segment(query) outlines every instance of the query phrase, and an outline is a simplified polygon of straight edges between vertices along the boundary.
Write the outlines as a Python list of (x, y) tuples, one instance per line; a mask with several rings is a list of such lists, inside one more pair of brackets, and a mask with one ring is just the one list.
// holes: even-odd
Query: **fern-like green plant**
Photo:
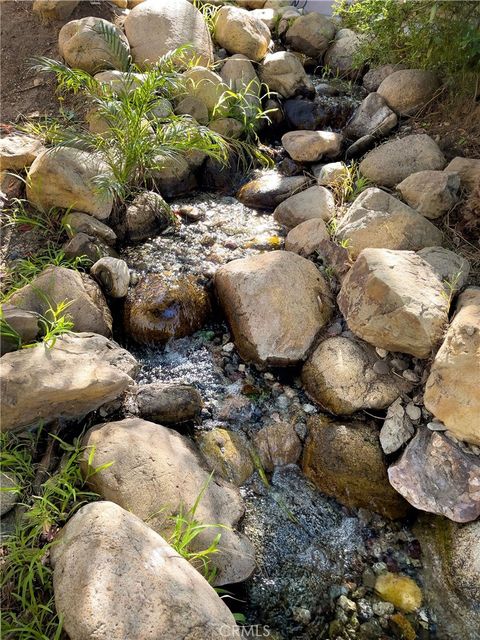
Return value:
[(106, 21), (99, 21), (89, 28), (94, 32), (103, 38), (109, 50), (114, 63), (113, 62), (113, 68), (121, 71), (128, 71), (130, 68), (132, 63), (132, 59), (128, 48), (120, 35), (118, 30), (113, 23)]

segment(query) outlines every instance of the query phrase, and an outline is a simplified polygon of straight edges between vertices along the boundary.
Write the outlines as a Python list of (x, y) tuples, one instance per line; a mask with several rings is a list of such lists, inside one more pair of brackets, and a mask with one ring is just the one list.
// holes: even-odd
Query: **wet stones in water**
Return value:
[(302, 99), (294, 99), (292, 100), (287, 100), (284, 105), (285, 117), (290, 128), (305, 130), (316, 130), (326, 125), (328, 120), (328, 113), (324, 106), (314, 101)]
[(198, 447), (205, 458), (209, 467), (226, 480), (238, 486), (242, 485), (253, 473), (255, 469), (252, 459), (251, 450), (251, 446), (246, 438), (243, 434), (220, 428), (216, 428), (206, 432), (200, 433), (196, 440)]
[(408, 503), (391, 487), (387, 474), (387, 465), (378, 438), (378, 430), (376, 425), (356, 421), (348, 423), (330, 421), (324, 417), (315, 417), (308, 420), (309, 435), (305, 446), (303, 460), (303, 471), (321, 492), (333, 497), (343, 504), (350, 507), (360, 507), (374, 511), (388, 518), (393, 519), (404, 517), (408, 510)]
[(113, 298), (122, 298), (126, 296), (128, 292), (128, 288), (130, 280), (130, 275), (127, 263), (123, 260), (112, 257), (106, 257), (97, 261), (91, 268), (91, 274), (99, 283), (105, 293)]
[(160, 274), (148, 274), (137, 286), (130, 291), (127, 297), (124, 312), (124, 326), (128, 337), (141, 344), (158, 344), (166, 343), (169, 339), (183, 337), (193, 333), (202, 327), (210, 311), (210, 301), (207, 293), (192, 276), (182, 277), (169, 282), (167, 278)]
[(245, 205), (253, 208), (268, 209), (273, 209), (282, 202), (294, 194), (303, 190), (306, 186), (308, 182), (308, 178), (304, 176), (297, 176), (285, 177), (274, 171), (270, 171), (253, 180), (242, 186), (237, 195), (237, 199)]
[(157, 382), (140, 386), (133, 396), (139, 416), (157, 423), (166, 425), (183, 423), (194, 420), (199, 416), (202, 408), (202, 399), (197, 389), (191, 385), (185, 384), (174, 384)]

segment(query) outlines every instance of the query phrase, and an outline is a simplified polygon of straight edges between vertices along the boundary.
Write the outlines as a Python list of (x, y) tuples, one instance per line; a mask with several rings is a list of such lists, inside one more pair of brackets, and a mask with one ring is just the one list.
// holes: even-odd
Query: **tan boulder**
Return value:
[(370, 248), (402, 249), (415, 251), (426, 247), (442, 245), (443, 239), (443, 234), (434, 224), (402, 202), (381, 189), (371, 187), (362, 192), (356, 199), (338, 225), (337, 238), (348, 241), (348, 248), (353, 258), (356, 258), (363, 249)]
[(95, 278), (102, 288), (105, 293), (112, 298), (124, 298), (127, 294), (130, 281), (130, 274), (128, 266), (125, 261), (114, 257), (109, 256), (98, 259), (92, 266), (90, 273)]
[(191, 115), (199, 124), (204, 125), (208, 124), (209, 120), (209, 112), (207, 106), (199, 97), (189, 95), (180, 100), (177, 104), (175, 110), (175, 115)]
[(283, 51), (279, 51), (266, 56), (259, 68), (259, 74), (261, 81), (269, 87), (270, 91), (279, 93), (282, 97), (287, 98), (291, 97), (298, 93), (303, 92), (314, 93), (314, 87), (311, 81), (308, 77), (302, 64), (296, 55), (290, 52)]
[(121, 95), (131, 93), (141, 85), (145, 78), (145, 74), (119, 71), (120, 70), (107, 70), (95, 74), (94, 79), (103, 85), (108, 85), (113, 92)]
[(432, 219), (438, 218), (451, 209), (458, 201), (458, 193), (460, 186), (460, 179), (457, 173), (445, 171), (420, 171), (409, 176), (395, 187), (405, 201), (419, 213), (427, 218)]
[(344, 423), (331, 421), (324, 417), (313, 417), (308, 420), (309, 435), (305, 444), (303, 459), (303, 472), (315, 485), (320, 492), (333, 497), (346, 506), (371, 510), (391, 519), (404, 517), (408, 510), (408, 504), (389, 484), (387, 473), (387, 465), (378, 440), (378, 431), (375, 425), (361, 422)]
[(10, 134), (1, 138), (0, 143), (0, 171), (9, 170), (21, 170), (31, 165), (36, 158), (45, 148), (41, 141), (30, 136), (19, 134)]
[(400, 64), (386, 64), (370, 69), (363, 77), (362, 81), (363, 85), (368, 92), (376, 92), (378, 88), (384, 79), (396, 71), (406, 67)]
[(369, 152), (360, 163), (360, 172), (372, 182), (383, 186), (392, 187), (396, 185), (413, 173), (426, 170), (441, 170), (445, 167), (446, 161), (441, 151), (432, 138), (425, 134), (415, 134), (386, 142)]
[(227, 117), (225, 118), (220, 118), (210, 121), (208, 126), (211, 130), (216, 132), (225, 138), (236, 139), (240, 138), (243, 134), (244, 128), (242, 123), (234, 118)]
[[(99, 17), (87, 17), (77, 20), (73, 20), (64, 25), (58, 35), (58, 45), (61, 56), (70, 67), (84, 70), (93, 75), (106, 69), (114, 69), (125, 70), (128, 64), (130, 49), (129, 44), (123, 32), (112, 23)], [(114, 49), (110, 43), (110, 31), (114, 31), (116, 44)]]
[(260, 61), (265, 57), (270, 43), (271, 38), (270, 31), (263, 21), (252, 15), (246, 10), (241, 8), (229, 5), (225, 5), (221, 7), (216, 16), (215, 29), (214, 37), (219, 46), (225, 48), (230, 54), (243, 54), (249, 59), (255, 61)]
[(274, 212), (274, 216), (275, 220), (287, 228), (292, 229), (306, 221), (314, 219), (319, 219), (327, 223), (335, 214), (335, 202), (332, 194), (328, 189), (318, 186), (313, 186), (298, 193), (292, 195), (278, 205)]
[(205, 21), (200, 11), (186, 0), (168, 0), (161, 2), (154, 0), (146, 0), (133, 8), (125, 19), (124, 26), (125, 32), (131, 47), (131, 51), (134, 62), (142, 68), (155, 64), (160, 58), (170, 51), (189, 43), (192, 47), (192, 52), (187, 54), (187, 57), (198, 59), (198, 64), (206, 66), (213, 62), (213, 47), (210, 35)]
[(273, 422), (258, 431), (253, 437), (253, 441), (263, 469), (267, 471), (273, 471), (275, 467), (290, 464), (295, 464), (298, 460), (302, 452), (302, 444), (296, 432), (293, 424), (286, 422)]
[(100, 176), (110, 175), (110, 169), (99, 157), (92, 153), (68, 147), (57, 147), (43, 152), (35, 159), (27, 174), (27, 199), (40, 210), (47, 212), (54, 207), (78, 210), (92, 215), (101, 220), (108, 218), (113, 206), (113, 196), (98, 189), (93, 181)]
[(74, 330), (78, 332), (91, 331), (108, 337), (111, 333), (112, 323), (112, 317), (104, 297), (97, 283), (89, 277), (74, 270), (63, 267), (52, 266), (47, 268), (42, 272), (31, 282), (15, 292), (9, 299), (10, 304), (22, 309), (45, 315), (50, 307), (54, 309), (61, 303), (66, 301), (71, 302), (65, 312), (71, 317), (74, 324)]
[(408, 392), (410, 385), (387, 369), (385, 373), (377, 373), (375, 366), (380, 360), (373, 347), (364, 343), (341, 336), (335, 336), (322, 341), (309, 358), (302, 369), (302, 381), (309, 396), (327, 410), (338, 415), (348, 415), (363, 409), (384, 409), (403, 393)]
[(305, 358), (314, 340), (331, 315), (332, 309), (329, 288), (322, 275), (311, 262), (291, 252), (275, 251), (235, 260), (219, 268), (215, 276), (215, 284), (218, 296), (234, 335), (236, 345), (242, 358), (262, 364), (284, 366), (298, 363)]
[(386, 104), (385, 100), (377, 93), (373, 92), (368, 95), (360, 104), (352, 117), (348, 122), (344, 132), (347, 137), (353, 139), (357, 139), (367, 135), (373, 135), (378, 137), (388, 134), (397, 124), (398, 120), (397, 116)]
[(413, 69), (400, 69), (387, 76), (378, 87), (377, 91), (386, 101), (389, 106), (401, 116), (410, 115), (426, 104), (434, 95), (440, 85), (439, 80), (435, 73), (427, 70)]
[[(228, 89), (227, 85), (223, 82), (220, 75), (204, 67), (197, 66), (189, 69), (183, 74), (186, 79), (185, 88), (188, 93), (200, 100), (205, 104), (211, 114), (222, 96)], [(218, 117), (224, 114), (228, 107), (225, 105), (216, 110), (216, 116)]]
[(462, 186), (470, 190), (472, 190), (480, 185), (480, 159), (471, 158), (455, 157), (445, 168), (445, 172), (455, 172), (459, 175)]
[(296, 19), (286, 33), (285, 40), (288, 46), (295, 51), (300, 52), (310, 57), (317, 58), (323, 55), (335, 35), (335, 25), (328, 17), (315, 12), (311, 12)]
[(330, 238), (325, 222), (320, 218), (312, 218), (303, 222), (289, 231), (285, 240), (285, 250), (293, 252), (304, 257), (308, 257), (321, 247), (323, 241)]
[(78, 211), (72, 211), (65, 215), (62, 221), (68, 236), (72, 237), (78, 233), (82, 233), (99, 238), (112, 247), (117, 242), (117, 235), (111, 228), (94, 217)]
[(80, 1), (81, 0), (33, 0), (32, 11), (43, 19), (48, 21), (53, 20), (66, 20), (76, 8)]
[(361, 37), (352, 30), (344, 28), (339, 30), (335, 35), (335, 38), (326, 51), (324, 57), (324, 64), (330, 68), (332, 73), (343, 78), (350, 78), (355, 79), (362, 71), (356, 63), (356, 56), (359, 51), (361, 43)]
[[(362, 251), (353, 266), (344, 278), (338, 298), (339, 307), (353, 333), (374, 346), (388, 350), (411, 354), (419, 358), (428, 358), (441, 340), (447, 325), (450, 300), (444, 280), (431, 264), (414, 252), (370, 248)], [(444, 249), (439, 249), (451, 269), (451, 280), (461, 267), (455, 254)], [(455, 292), (457, 285), (452, 283), (450, 295)]]
[(87, 459), (90, 448), (95, 446), (93, 464), (99, 466), (114, 461), (112, 465), (89, 478), (89, 485), (103, 497), (134, 513), (168, 540), (173, 528), (172, 517), (181, 512), (186, 515), (201, 495), (194, 517), (200, 523), (210, 525), (199, 534), (192, 543), (191, 547), (198, 551), (208, 548), (220, 532), (219, 552), (212, 557), (212, 565), (217, 568), (215, 584), (225, 584), (243, 581), (252, 574), (255, 564), (254, 552), (248, 540), (234, 529), (244, 513), (243, 501), (237, 488), (223, 480), (210, 476), (199, 453), (187, 438), (168, 428), (136, 418), (122, 420), (94, 426), (86, 434), (83, 443), (86, 448), (85, 459), (81, 466), (83, 474), (87, 473)]
[(425, 388), (424, 400), (426, 408), (437, 418), (442, 421), (449, 430), (458, 439), (480, 446), (480, 289), (472, 287), (467, 289), (459, 296), (456, 314), (446, 333), (444, 341), (436, 355)]
[(247, 57), (241, 54), (235, 54), (226, 60), (220, 72), (220, 75), (224, 83), (234, 91), (238, 93), (242, 93), (247, 104), (251, 106), (246, 109), (248, 114), (255, 115), (257, 109), (261, 106), (260, 95), (261, 84), (253, 65)]
[(218, 629), (228, 629), (229, 638), (240, 638), (233, 616), (223, 601), (203, 577), (160, 536), (134, 515), (111, 502), (102, 501), (85, 505), (68, 521), (50, 552), (56, 608), (64, 620), (64, 629), (71, 640), (85, 640), (90, 637), (99, 640), (151, 640), (155, 638), (170, 640), (187, 637), (212, 640), (218, 637)]
[(282, 136), (282, 144), (287, 152), (293, 160), (300, 162), (316, 162), (324, 156), (337, 156), (340, 152), (343, 139), (341, 134), (328, 131), (320, 131), (299, 130), (288, 132)]
[(64, 334), (58, 337), (53, 347), (49, 349), (42, 343), (30, 349), (18, 351), (4, 355), (0, 360), (1, 376), (1, 409), (3, 430), (14, 430), (60, 418), (65, 419), (80, 418), (103, 405), (117, 398), (131, 385), (138, 370), (137, 362), (131, 354), (103, 336), (91, 333)]

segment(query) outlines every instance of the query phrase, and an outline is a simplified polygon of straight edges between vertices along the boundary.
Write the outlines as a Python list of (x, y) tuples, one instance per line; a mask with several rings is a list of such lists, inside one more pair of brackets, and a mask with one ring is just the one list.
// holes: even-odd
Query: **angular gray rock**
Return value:
[(205, 579), (160, 536), (134, 515), (111, 502), (101, 501), (85, 505), (71, 518), (61, 532), (50, 552), (52, 567), (56, 609), (64, 618), (64, 629), (71, 640), (134, 640), (196, 638), (204, 640), (215, 640), (218, 636), (218, 628), (228, 630), (229, 637), (240, 638), (233, 616), (223, 601)]
[(235, 260), (219, 268), (215, 275), (216, 291), (233, 333), (236, 345), (242, 358), (261, 364), (284, 366), (295, 364), (304, 359), (318, 334), (332, 313), (331, 295), (327, 283), (314, 265), (308, 260), (288, 251), (273, 251), (239, 260)]
[(460, 179), (457, 173), (445, 171), (422, 171), (412, 174), (395, 187), (400, 193), (405, 202), (419, 213), (427, 218), (432, 219), (438, 218), (444, 214), (454, 206), (458, 201), (458, 194), (460, 187)]
[(380, 432), (380, 443), (385, 454), (391, 454), (398, 450), (412, 438), (415, 432), (413, 425), (402, 404), (402, 399), (398, 398), (387, 410), (387, 414)]
[(344, 129), (344, 133), (347, 137), (355, 140), (364, 136), (370, 135), (374, 135), (378, 137), (388, 134), (397, 124), (398, 120), (397, 116), (387, 105), (384, 99), (377, 93), (370, 93), (361, 103)]
[(445, 168), (445, 172), (455, 172), (459, 175), (462, 186), (469, 190), (477, 189), (480, 182), (480, 159), (474, 158), (455, 157)]
[(375, 248), (417, 250), (427, 247), (442, 245), (443, 239), (443, 234), (434, 224), (402, 202), (381, 189), (372, 187), (367, 189), (358, 196), (339, 223), (337, 231), (337, 237), (342, 240), (349, 241), (348, 249), (355, 259), (364, 248)]
[(424, 170), (441, 170), (445, 167), (446, 161), (437, 144), (427, 134), (415, 134), (386, 142), (368, 153), (360, 164), (360, 172), (372, 182), (384, 186), (393, 187), (412, 174)]
[(227, 584), (246, 580), (254, 570), (255, 564), (254, 552), (248, 540), (234, 529), (244, 514), (243, 500), (237, 488), (223, 480), (210, 476), (199, 453), (189, 439), (166, 427), (136, 418), (122, 420), (94, 426), (86, 434), (83, 443), (86, 448), (85, 458), (81, 466), (83, 473), (87, 472), (87, 460), (89, 448), (95, 447), (93, 465), (98, 466), (114, 461), (113, 465), (100, 471), (89, 479), (89, 485), (104, 498), (113, 502), (137, 515), (153, 529), (168, 539), (173, 529), (172, 517), (181, 512), (186, 515), (199, 496), (203, 493), (195, 513), (195, 519), (202, 524), (213, 525), (206, 528), (196, 537), (191, 546), (197, 552), (209, 547), (216, 536), (220, 533), (219, 552), (212, 556), (212, 564), (217, 569), (215, 584)]
[(57, 418), (78, 418), (117, 398), (132, 384), (139, 367), (135, 359), (131, 354), (103, 336), (90, 333), (60, 335), (51, 349), (42, 344), (27, 350), (22, 350), (2, 356), (0, 366), (2, 373), (1, 396), (2, 430), (20, 429), (42, 421), (47, 422)]
[(408, 502), (418, 509), (445, 516), (456, 522), (471, 522), (480, 516), (480, 495), (478, 489), (478, 480), (480, 476), (480, 461), (477, 455), (465, 453), (459, 446), (440, 432), (433, 432), (425, 428), (420, 428), (416, 435), (407, 446), (400, 460), (387, 469), (390, 483)]
[(115, 245), (117, 238), (116, 233), (108, 226), (93, 216), (77, 211), (72, 211), (64, 216), (62, 222), (70, 238), (77, 234), (84, 233), (89, 236), (93, 236), (102, 240), (107, 244), (111, 246)]
[(409, 391), (410, 384), (387, 370), (386, 374), (376, 373), (374, 366), (380, 360), (372, 346), (341, 336), (335, 336), (322, 341), (309, 358), (302, 369), (302, 381), (309, 396), (327, 410), (338, 415), (350, 415), (362, 409), (382, 409), (390, 405), (400, 394)]

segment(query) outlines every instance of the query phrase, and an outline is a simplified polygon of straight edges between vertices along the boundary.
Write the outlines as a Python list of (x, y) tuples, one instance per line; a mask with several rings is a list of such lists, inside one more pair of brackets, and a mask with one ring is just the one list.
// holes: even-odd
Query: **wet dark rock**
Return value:
[(134, 393), (134, 400), (140, 417), (163, 425), (178, 424), (194, 420), (200, 415), (202, 407), (202, 399), (200, 394), (194, 386), (186, 384), (172, 384), (158, 382), (140, 386)]
[(303, 190), (307, 185), (309, 179), (305, 176), (299, 176), (285, 177), (274, 171), (270, 171), (253, 180), (242, 186), (237, 195), (238, 200), (244, 204), (253, 208), (272, 209), (292, 195)]
[(300, 99), (294, 99), (292, 100), (287, 100), (284, 104), (285, 117), (290, 128), (302, 130), (315, 130), (323, 127), (328, 124), (328, 111), (320, 104), (315, 101)]
[(216, 191), (230, 195), (233, 195), (239, 187), (243, 178), (242, 172), (239, 169), (239, 157), (232, 153), (229, 161), (226, 166), (211, 158), (207, 158), (202, 170), (199, 181), (203, 189)]
[(385, 517), (394, 519), (404, 517), (408, 511), (408, 504), (389, 484), (387, 473), (387, 465), (380, 446), (377, 427), (371, 424), (352, 421), (345, 423), (331, 421), (324, 417), (313, 417), (308, 420), (309, 434), (305, 447), (303, 458), (303, 470), (306, 476), (311, 479), (320, 491), (335, 498), (347, 506), (367, 508), (381, 514)]
[(210, 303), (208, 295), (205, 289), (197, 284), (196, 278), (189, 276), (183, 277), (170, 281), (160, 274), (147, 274), (136, 287), (132, 288), (127, 297), (124, 310), (124, 325), (127, 336), (136, 342), (144, 344), (164, 343), (173, 338), (177, 338), (189, 335), (202, 327), (210, 311)]
[(154, 192), (146, 191), (135, 197), (131, 204), (127, 207), (124, 222), (127, 239), (133, 242), (141, 241), (155, 234), (159, 234), (166, 229), (172, 224), (172, 214), (169, 206), (160, 195)]

